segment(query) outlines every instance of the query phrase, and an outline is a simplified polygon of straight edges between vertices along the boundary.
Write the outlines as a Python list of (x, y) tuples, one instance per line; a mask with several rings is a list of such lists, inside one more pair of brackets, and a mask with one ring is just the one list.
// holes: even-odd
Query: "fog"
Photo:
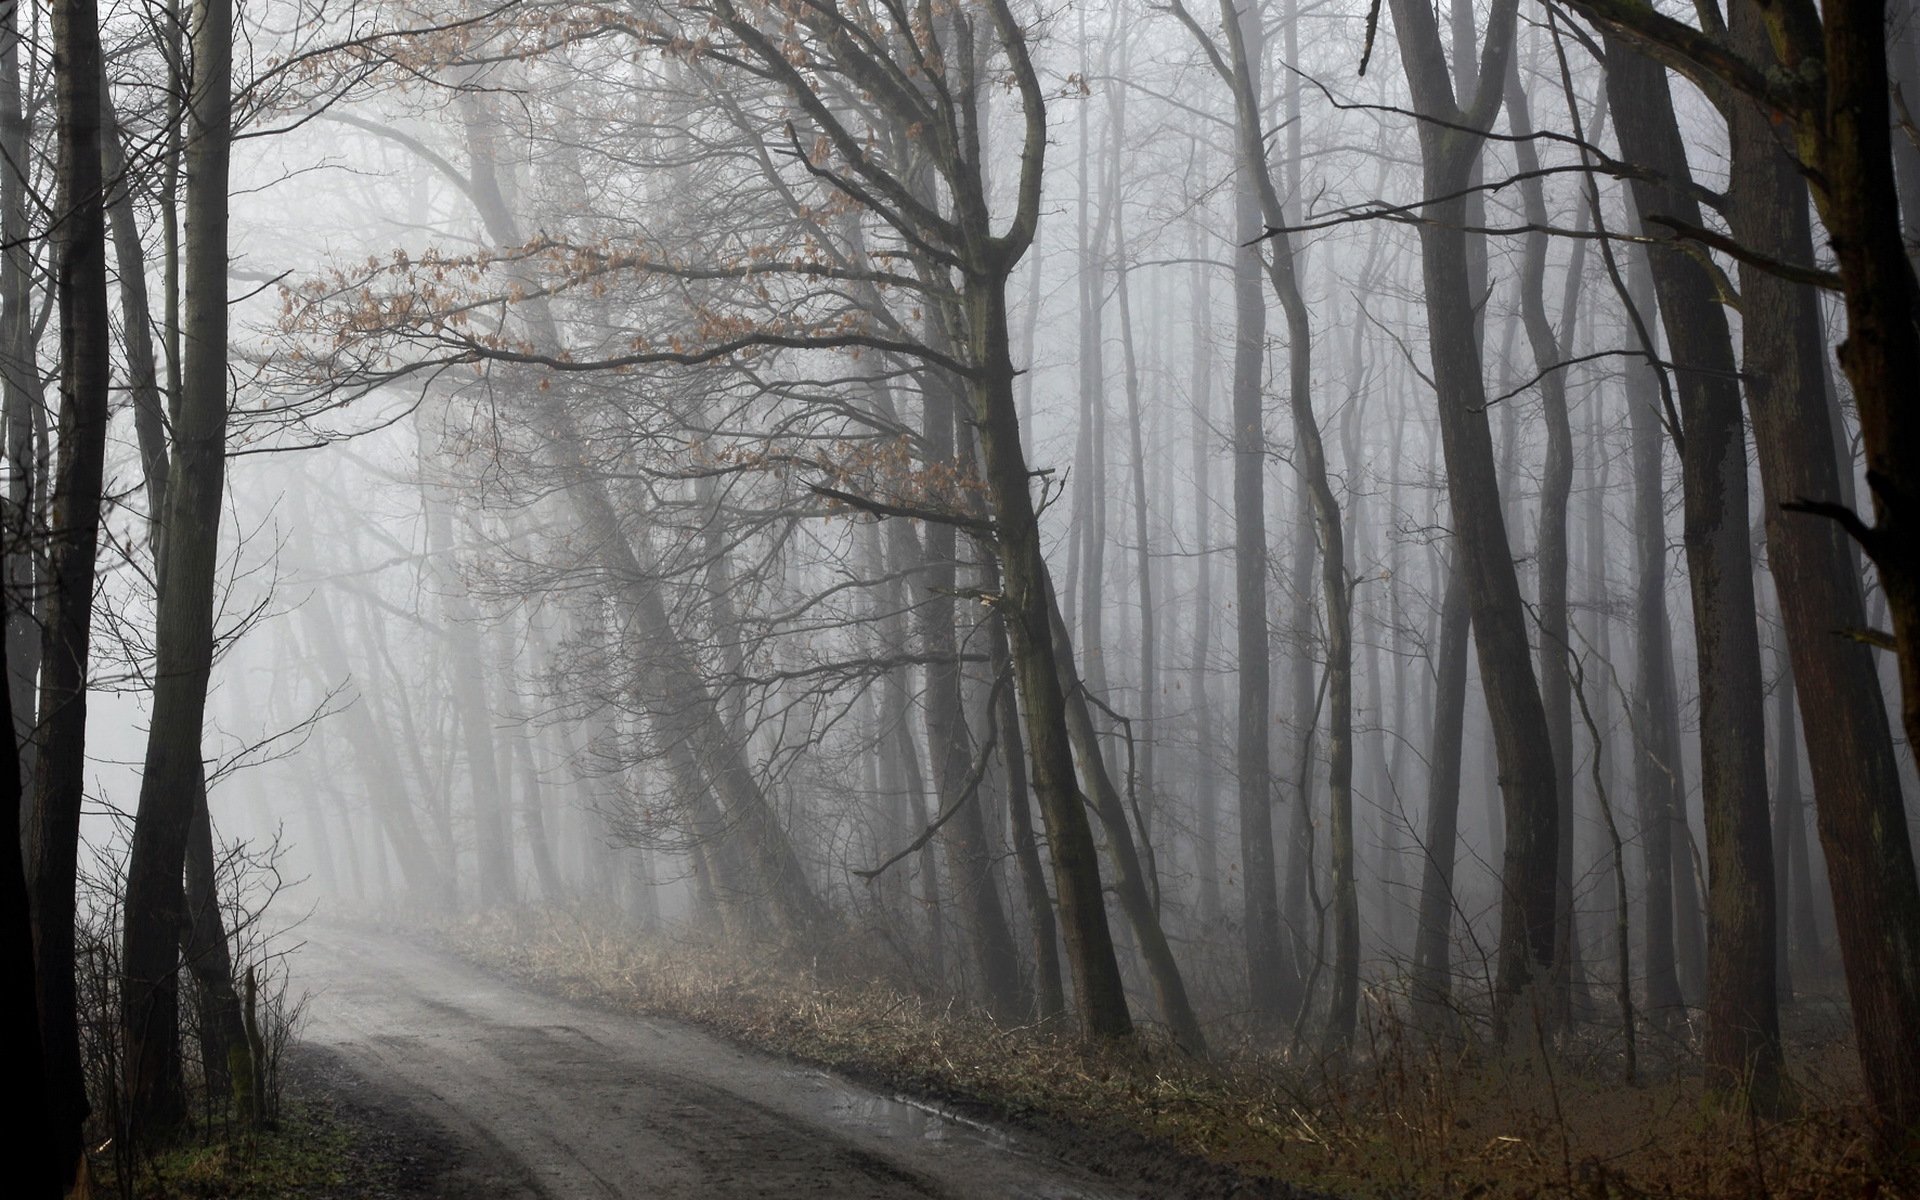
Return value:
[[(56, 1143), (82, 1128), (156, 1137), (214, 1074), (188, 1045), (257, 965), (283, 1005), (321, 994), (350, 934), (488, 941), (510, 958), (552, 921), (639, 946), (697, 946), (738, 968), (897, 988), (918, 1008), (1099, 1045), (1137, 1041), (1225, 1071), (1321, 1072), (1382, 1060), (1382, 1029), (1455, 1053), (1519, 1045), (1593, 1081), (1695, 1080), (1734, 1111), (1778, 1115), (1828, 1041), (1855, 1039), (1834, 1100), (1886, 1147), (1920, 1127), (1920, 887), (1914, 876), (1916, 643), (1910, 374), (1920, 349), (1908, 242), (1920, 167), (1897, 87), (1918, 69), (1903, 5), (1770, 33), (1756, 4), (1677, 17), (1610, 3), (1142, 5), (735, 3), (156, 6), (16, 7), (2, 71), (7, 644), (44, 1068)], [(352, 1025), (346, 1004), (316, 1017), (328, 1045)], [(1843, 20), (1872, 28), (1842, 59)]]

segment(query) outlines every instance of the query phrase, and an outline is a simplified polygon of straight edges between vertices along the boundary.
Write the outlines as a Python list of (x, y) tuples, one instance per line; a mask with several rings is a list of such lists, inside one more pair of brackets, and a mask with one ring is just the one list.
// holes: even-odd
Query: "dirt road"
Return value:
[(305, 930), (310, 942), (297, 956), (298, 983), (312, 992), (306, 1037), (457, 1140), (460, 1179), (448, 1194), (510, 1198), (777, 1198), (1017, 1197), (1098, 1200), (1129, 1195), (1001, 1132), (976, 1127), (824, 1074), (743, 1050), (687, 1026), (569, 1003), (484, 973), (424, 941), (328, 924)]

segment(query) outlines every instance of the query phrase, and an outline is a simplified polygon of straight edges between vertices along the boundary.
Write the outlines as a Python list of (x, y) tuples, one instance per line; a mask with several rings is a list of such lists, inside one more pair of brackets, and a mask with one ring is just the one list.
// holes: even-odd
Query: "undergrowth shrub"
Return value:
[(79, 876), (76, 940), (76, 985), (82, 1058), (91, 1113), (88, 1128), (89, 1164), (104, 1191), (128, 1199), (175, 1194), (169, 1175), (181, 1162), (193, 1163), (192, 1172), (204, 1172), (206, 1164), (249, 1153), (252, 1131), (279, 1119), (283, 1103), (282, 1064), (303, 1016), (304, 996), (292, 989), (288, 965), (294, 921), (282, 925), (276, 904), (288, 884), (281, 870), (283, 850), (277, 839), (260, 847), (236, 842), (217, 848), (216, 888), (237, 979), (232, 982), (237, 996), (254, 995), (248, 1055), (259, 1111), (242, 1113), (224, 1055), (217, 1062), (203, 1033), (204, 991), (184, 962), (180, 970), (180, 1043), (190, 1122), (173, 1145), (146, 1144), (132, 1136), (124, 1098), (120, 1024), (122, 903), (128, 841), (122, 836), (94, 847)]

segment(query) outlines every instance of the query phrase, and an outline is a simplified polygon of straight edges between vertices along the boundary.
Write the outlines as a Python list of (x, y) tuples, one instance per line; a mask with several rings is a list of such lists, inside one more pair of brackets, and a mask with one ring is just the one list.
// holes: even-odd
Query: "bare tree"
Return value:
[[(1478, 299), (1470, 293), (1464, 197), (1485, 136), (1501, 105), (1517, 9), (1512, 0), (1495, 3), (1478, 53), (1477, 76), (1470, 95), (1457, 95), (1433, 10), (1409, 0), (1392, 0), (1391, 9), (1419, 124), (1426, 205), (1420, 231), (1429, 337), (1456, 550), (1456, 569), (1465, 573), (1475, 644), (1497, 748), (1506, 827), (1495, 1024), (1507, 1030), (1517, 1002), (1548, 982), (1555, 954), (1558, 802), (1551, 737), (1532, 664), (1523, 608), (1510, 550), (1486, 410), (1480, 339), (1474, 326)], [(1454, 46), (1460, 56), (1475, 52), (1469, 43)]]

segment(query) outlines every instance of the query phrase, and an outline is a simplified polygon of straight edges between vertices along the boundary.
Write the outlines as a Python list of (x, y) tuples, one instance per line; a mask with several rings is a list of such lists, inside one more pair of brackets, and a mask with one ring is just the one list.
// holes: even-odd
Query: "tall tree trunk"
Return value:
[[(167, 586), (165, 540), (171, 460), (167, 431), (168, 416), (160, 389), (145, 278), (146, 258), (129, 193), (126, 159), (107, 81), (103, 75), (101, 98), (103, 122), (102, 159), (108, 222), (118, 270), (123, 317), (122, 332), (137, 441), (147, 486), (149, 547), (153, 553), (156, 595)], [(195, 783), (185, 862), (186, 917), (180, 929), (180, 959), (192, 974), (197, 988), (198, 1030), (210, 1094), (229, 1095), (228, 1058), (246, 1037), (218, 889), (211, 819), (203, 770)]]
[(34, 256), (28, 219), (30, 129), (21, 98), (19, 4), (8, 7), (0, 31), (0, 398), (0, 424), (4, 424), (7, 479), (0, 525), (5, 547), (0, 552), (0, 578), (5, 581), (0, 603), (8, 664), (7, 677), (24, 815), (31, 821), (37, 717), (37, 691), (42, 637), (36, 602), (42, 590), (33, 549), (36, 511), (34, 414), (46, 406), (37, 353), (38, 338), (33, 311)]
[(1232, 428), (1237, 707), (1236, 770), (1243, 905), (1242, 934), (1251, 1013), (1256, 1021), (1277, 1024), (1289, 1015), (1286, 947), (1281, 937), (1277, 876), (1272, 832), (1270, 642), (1267, 607), (1266, 468), (1264, 386), (1267, 316), (1258, 239), (1263, 231), (1258, 188), (1261, 167), (1236, 151), (1232, 268), (1235, 321), (1230, 413)]
[[(1676, 248), (1655, 248), (1649, 258), (1672, 357), (1679, 401), (1685, 544), (1697, 645), (1702, 792), (1706, 818), (1709, 865), (1706, 1063), (1713, 1087), (1771, 1106), (1778, 1086), (1780, 1047), (1774, 972), (1774, 888), (1764, 750), (1764, 710), (1749, 535), (1747, 462), (1739, 391), (1728, 326), (1711, 280), (1695, 258)], [(1635, 179), (1631, 188), (1641, 220), (1658, 214), (1700, 224), (1698, 205), (1682, 189), (1691, 178), (1662, 68), (1616, 40), (1608, 42), (1607, 81), (1622, 151), (1630, 160), (1650, 167), (1665, 183)]]
[(157, 555), (165, 517), (165, 498), (170, 467), (166, 428), (168, 418), (160, 388), (146, 280), (146, 254), (138, 229), (127, 176), (128, 167), (108, 82), (104, 74), (100, 82), (103, 129), (101, 148), (109, 227), (115, 255), (122, 312), (121, 324), (136, 435), (148, 494), (149, 536)]
[[(1217, 743), (1214, 731), (1209, 661), (1213, 646), (1212, 496), (1210, 487), (1213, 452), (1212, 406), (1213, 356), (1208, 336), (1212, 328), (1212, 291), (1207, 273), (1196, 266), (1192, 279), (1194, 313), (1192, 354), (1193, 364), (1191, 432), (1195, 545), (1198, 549), (1188, 690), (1192, 716), (1194, 764), (1193, 790), (1196, 809), (1195, 861), (1201, 922), (1211, 927), (1221, 915), (1219, 852), (1219, 806), (1214, 755)], [(1199, 233), (1196, 225), (1191, 241), (1193, 256), (1198, 259)]]
[(1555, 952), (1558, 809), (1552, 742), (1532, 662), (1523, 605), (1503, 513), (1488, 421), (1480, 344), (1474, 322), (1480, 298), (1471, 291), (1463, 199), (1486, 130), (1497, 113), (1513, 39), (1515, 5), (1509, 0), (1496, 3), (1489, 19), (1477, 84), (1468, 100), (1456, 100), (1433, 11), (1414, 0), (1391, 0), (1402, 61), (1419, 113), (1428, 118), (1419, 129), (1428, 202), (1420, 234), (1431, 352), (1458, 567), (1467, 575), (1474, 639), (1498, 753), (1506, 830), (1502, 870), (1501, 924), (1495, 985), (1495, 1023), (1498, 1040), (1505, 1040), (1517, 1004), (1549, 981)]
[[(1138, 747), (1135, 784), (1142, 799), (1143, 817), (1150, 822), (1157, 802), (1155, 752), (1158, 739), (1157, 710), (1158, 697), (1156, 627), (1159, 619), (1155, 609), (1144, 444), (1140, 371), (1134, 339), (1126, 243), (1120, 219), (1116, 217), (1116, 252), (1121, 268), (1117, 273), (1116, 294), (1123, 351), (1129, 439), (1137, 598), (1139, 607), (1139, 707), (1133, 733)], [(1151, 848), (1151, 824), (1142, 824), (1142, 844)], [(1153, 885), (1156, 897), (1159, 893), (1157, 878)], [(1116, 159), (1119, 138), (1116, 133)]]
[[(1640, 802), (1644, 869), (1644, 964), (1647, 1011), (1657, 1020), (1673, 1021), (1684, 1002), (1675, 943), (1676, 921), (1692, 921), (1692, 912), (1684, 908), (1676, 915), (1676, 876), (1689, 870), (1684, 842), (1675, 847), (1675, 829), (1684, 829), (1684, 784), (1678, 732), (1678, 701), (1673, 679), (1671, 634), (1666, 602), (1666, 529), (1660, 388), (1653, 364), (1630, 362), (1626, 368), (1626, 397), (1629, 416), (1633, 478), (1635, 680), (1629, 720), (1634, 733), (1634, 792)], [(1626, 278), (1629, 300), (1650, 325), (1656, 304), (1645, 250), (1628, 247)]]
[[(1508, 119), (1515, 141), (1516, 166), (1522, 175), (1521, 190), (1527, 221), (1536, 229), (1526, 236), (1519, 288), (1522, 318), (1537, 371), (1547, 437), (1546, 459), (1541, 477), (1537, 551), (1540, 683), (1554, 759), (1557, 805), (1556, 946), (1553, 994), (1556, 1024), (1571, 1025), (1573, 982), (1578, 970), (1573, 903), (1574, 849), (1572, 700), (1569, 670), (1568, 563), (1567, 516), (1573, 481), (1573, 444), (1563, 361), (1569, 357), (1576, 312), (1562, 310), (1557, 333), (1548, 315), (1545, 300), (1548, 218), (1527, 95), (1521, 81), (1516, 54), (1511, 60), (1506, 80)], [(1585, 242), (1576, 240), (1568, 272), (1577, 277), (1582, 265)], [(1569, 287), (1567, 297), (1576, 299), (1579, 292)]]
[[(914, 573), (921, 582), (917, 611), (922, 645), (927, 656), (925, 722), (941, 814), (953, 813), (939, 831), (970, 957), (991, 1013), (1004, 1021), (1018, 1018), (1027, 1008), (1012, 937), (1000, 899), (979, 796), (964, 795), (972, 770), (973, 750), (964, 714), (957, 628), (960, 616), (954, 597), (958, 582), (955, 526), (935, 523), (925, 530), (924, 561)], [(957, 407), (950, 382), (942, 378), (923, 390), (923, 433), (928, 464), (970, 475), (971, 447), (961, 456), (956, 437)]]
[(1431, 736), (1427, 749), (1428, 777), (1424, 858), (1413, 968), (1413, 999), (1426, 1027), (1434, 1031), (1451, 1021), (1451, 921), (1455, 906), (1454, 879), (1457, 847), (1470, 611), (1465, 574), (1455, 561), (1447, 565), (1439, 629)]
[[(977, 368), (969, 381), (970, 409), (978, 434), (1004, 584), (996, 605), (1008, 632), (1023, 709), (1036, 793), (1048, 835), (1061, 921), (1078, 1013), (1088, 1035), (1100, 1038), (1129, 1038), (1132, 1025), (1106, 918), (1095, 846), (1075, 774), (1066, 718), (1064, 683), (1057, 666), (1052, 623), (1053, 599), (1030, 490), (1032, 477), (1022, 448), (1013, 386), (1015, 372), (1008, 349), (1004, 268), (968, 278), (965, 299), (969, 353)], [(1029, 114), (1029, 123), (1044, 123), (1043, 115)]]
[[(22, 793), (15, 740), (7, 736), (0, 743), (0, 853), (0, 1018), (12, 1032), (6, 1057), (8, 1077), (24, 1102), (16, 1117), (17, 1158), (12, 1168), (23, 1200), (55, 1200), (64, 1193), (59, 1180), (72, 1166), (51, 1136), (51, 1115), (42, 1101), (48, 1087), (39, 1029), (32, 921), (22, 851)], [(12, 722), (11, 692), (0, 692), (0, 729)], [(0, 678), (4, 678), (8, 646), (0, 638)]]
[(157, 612), (153, 711), (129, 865), (125, 910), (123, 1010), (129, 1114), (135, 1131), (161, 1132), (180, 1118), (177, 1071), (177, 939), (183, 922), (181, 880), (196, 795), (202, 780), (201, 737), (213, 649), (214, 592), (225, 469), (227, 412), (227, 218), (231, 109), (232, 12), (229, 0), (196, 0), (192, 25), (194, 71), (188, 103), (186, 244), (183, 390), (174, 415)]
[[(1033, 829), (1024, 739), (1016, 695), (1011, 689), (1003, 689), (994, 705), (994, 715), (1007, 782), (1009, 818), (1026, 907), (1033, 955), (1037, 1015), (1043, 1022), (1062, 1017), (1066, 1011), (1057, 950), (1057, 930), (1052, 901)], [(989, 627), (990, 661), (996, 676), (1011, 669), (1010, 650), (1003, 625), (996, 619)], [(997, 592), (997, 569), (982, 585)]]
[[(1825, 346), (1818, 297), (1809, 289), (1743, 263), (1740, 269), (1744, 382), (1763, 488), (1768, 550), (1791, 658), (1790, 689), (1797, 689), (1831, 889), (1841, 920), (1841, 947), (1862, 1067), (1870, 1092), (1881, 1111), (1904, 1111), (1909, 1125), (1920, 1123), (1920, 1054), (1886, 1054), (1888, 1046), (1920, 1046), (1920, 897), (1893, 739), (1870, 649), (1834, 632), (1866, 625), (1860, 578), (1843, 531), (1828, 519), (1785, 511), (1796, 500), (1844, 504), (1824, 396)], [(1731, 119), (1733, 157), (1728, 218), (1733, 235), (1762, 255), (1790, 262), (1813, 262), (1814, 250), (1805, 182), (1786, 155), (1767, 116), (1742, 104)], [(1734, 44), (1750, 55), (1763, 55), (1769, 46), (1760, 13), (1737, 5), (1729, 13)], [(1796, 756), (1792, 779), (1778, 778), (1778, 804), (1786, 821), (1800, 822)], [(1783, 771), (1790, 762), (1791, 731), (1778, 749)], [(1790, 879), (1788, 861), (1773, 863), (1782, 883)]]
[[(1289, 356), (1289, 401), (1299, 482), (1308, 495), (1319, 546), (1325, 624), (1328, 689), (1330, 830), (1335, 959), (1325, 1041), (1331, 1049), (1350, 1044), (1358, 1014), (1360, 941), (1352, 785), (1353, 758), (1351, 597), (1348, 580), (1343, 523), (1312, 398), (1312, 331), (1291, 237), (1283, 230), (1288, 221), (1266, 159), (1256, 66), (1261, 54), (1257, 13), (1242, 14), (1223, 0), (1221, 18), (1229, 50), (1229, 80), (1235, 97), (1238, 160), (1253, 194), (1256, 221), (1273, 234), (1264, 270), (1286, 318)], [(1263, 848), (1271, 856), (1270, 823)], [(1264, 602), (1259, 615), (1264, 650)], [(1259, 672), (1264, 691), (1267, 671)]]
[[(53, 6), (59, 226), (54, 252), (60, 328), (59, 462), (51, 494), (52, 559), (43, 630), (35, 798), (25, 857), (34, 927), (35, 959), (51, 1146), (69, 1183), (80, 1163), (82, 1127), (89, 1112), (79, 1054), (74, 956), (79, 825), (85, 785), (86, 690), (109, 399), (110, 330), (107, 305), (104, 214), (99, 149), (102, 132), (98, 81), (102, 68), (96, 7), (92, 0), (61, 0)], [(171, 879), (177, 896), (178, 863)]]

